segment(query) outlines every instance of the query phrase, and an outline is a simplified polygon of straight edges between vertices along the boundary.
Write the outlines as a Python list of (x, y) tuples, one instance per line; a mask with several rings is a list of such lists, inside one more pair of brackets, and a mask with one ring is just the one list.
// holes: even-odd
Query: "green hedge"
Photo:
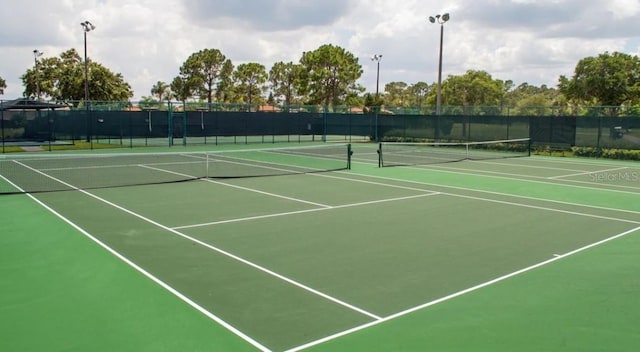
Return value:
[(596, 157), (612, 159), (623, 160), (640, 160), (640, 150), (624, 149), (609, 149), (605, 148), (583, 147), (573, 147), (572, 149), (574, 156), (591, 157)]

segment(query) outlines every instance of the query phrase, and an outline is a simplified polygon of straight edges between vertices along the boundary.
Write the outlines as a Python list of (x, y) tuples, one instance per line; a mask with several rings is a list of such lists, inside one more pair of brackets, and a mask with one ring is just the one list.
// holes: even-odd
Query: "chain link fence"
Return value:
[(239, 104), (175, 103), (92, 103), (88, 108), (74, 108), (70, 105), (56, 105), (47, 107), (27, 106), (14, 108), (2, 101), (0, 129), (3, 153), (24, 150), (55, 150), (69, 148), (87, 148), (194, 145), (240, 143), (262, 143), (328, 141), (482, 141), (531, 138), (533, 146), (541, 150), (552, 149), (590, 148), (593, 155), (604, 149), (640, 150), (640, 116), (638, 108), (587, 107), (557, 108), (536, 107), (516, 108), (493, 106), (467, 107), (443, 107), (441, 116), (436, 116), (434, 107), (408, 108), (389, 107), (366, 109), (349, 107), (295, 106), (280, 107)]

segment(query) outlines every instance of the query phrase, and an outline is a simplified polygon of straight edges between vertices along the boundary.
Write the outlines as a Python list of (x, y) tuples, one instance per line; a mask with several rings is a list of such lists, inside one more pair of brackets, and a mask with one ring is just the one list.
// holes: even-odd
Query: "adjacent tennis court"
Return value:
[(521, 140), (489, 148), (472, 145), (402, 146), (367, 143), (287, 145), (204, 148), (173, 148), (165, 152), (87, 153), (4, 155), (0, 158), (1, 267), (0, 322), (1, 350), (40, 351), (86, 350), (101, 351), (390, 351), (459, 350), (492, 351), (588, 350), (627, 351), (640, 345), (639, 261), (640, 239), (640, 166), (633, 162), (528, 156)]

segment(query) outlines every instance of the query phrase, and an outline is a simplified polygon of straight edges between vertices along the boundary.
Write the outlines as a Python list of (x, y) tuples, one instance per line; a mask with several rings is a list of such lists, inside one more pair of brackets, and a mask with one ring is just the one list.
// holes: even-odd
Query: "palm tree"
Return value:
[(151, 94), (158, 97), (158, 102), (162, 102), (164, 97), (165, 98), (170, 99), (170, 85), (165, 82), (159, 81), (152, 87), (151, 92)]

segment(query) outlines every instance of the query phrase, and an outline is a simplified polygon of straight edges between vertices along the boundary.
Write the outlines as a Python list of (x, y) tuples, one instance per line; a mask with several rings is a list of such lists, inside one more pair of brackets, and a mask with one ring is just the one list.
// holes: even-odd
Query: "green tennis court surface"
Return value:
[(2, 231), (0, 238), (0, 351), (424, 351), (631, 351), (640, 345), (640, 289), (638, 253), (640, 249), (640, 168), (637, 163), (561, 158), (529, 157), (435, 163), (421, 166), (379, 167), (379, 145), (354, 144), (349, 166), (347, 145), (278, 149), (233, 154), (184, 149), (166, 153), (82, 157), (78, 155), (0, 157), (0, 208)]

